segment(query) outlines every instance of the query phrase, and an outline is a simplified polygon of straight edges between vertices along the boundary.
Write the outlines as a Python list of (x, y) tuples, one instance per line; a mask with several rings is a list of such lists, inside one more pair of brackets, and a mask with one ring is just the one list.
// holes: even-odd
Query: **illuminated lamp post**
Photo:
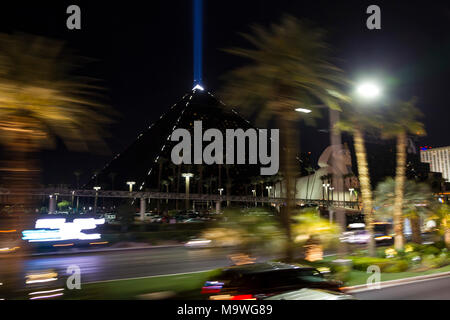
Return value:
[(95, 195), (94, 210), (94, 214), (96, 214), (97, 205), (98, 195), (98, 191), (102, 188), (98, 186), (96, 186), (92, 188), (96, 191)]
[(186, 195), (185, 206), (187, 211), (189, 207), (189, 201), (190, 189), (189, 191), (190, 183), (190, 177), (191, 179), (194, 175), (191, 173), (183, 173), (182, 176), (183, 177), (185, 178), (185, 188)]
[(257, 206), (256, 197), (256, 189), (252, 189), (253, 197), (255, 197), (255, 208)]
[(133, 186), (137, 183), (133, 181), (129, 181), (125, 183), (129, 186), (129, 192), (132, 192), (133, 188)]

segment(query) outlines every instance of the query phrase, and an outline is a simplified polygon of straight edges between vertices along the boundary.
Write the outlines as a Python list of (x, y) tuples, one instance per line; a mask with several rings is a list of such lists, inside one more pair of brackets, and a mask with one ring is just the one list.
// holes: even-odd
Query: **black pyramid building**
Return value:
[(104, 190), (128, 190), (127, 181), (135, 181), (134, 191), (184, 192), (184, 178), (180, 177), (182, 172), (190, 172), (194, 174), (190, 187), (190, 193), (207, 193), (218, 194), (218, 188), (223, 188), (226, 193), (234, 195), (251, 195), (251, 188), (249, 188), (252, 178), (260, 175), (258, 165), (194, 165), (174, 165), (171, 161), (171, 150), (177, 143), (170, 140), (173, 131), (178, 128), (188, 129), (194, 137), (193, 129), (194, 121), (202, 121), (203, 131), (212, 128), (219, 129), (225, 135), (225, 129), (234, 129), (241, 128), (245, 130), (252, 127), (250, 123), (242, 117), (233, 109), (226, 106), (209, 92), (195, 87), (191, 92), (186, 93), (179, 102), (175, 104), (143, 133), (123, 152), (119, 154), (96, 175), (91, 178), (85, 188), (91, 189), (95, 186), (99, 186)]

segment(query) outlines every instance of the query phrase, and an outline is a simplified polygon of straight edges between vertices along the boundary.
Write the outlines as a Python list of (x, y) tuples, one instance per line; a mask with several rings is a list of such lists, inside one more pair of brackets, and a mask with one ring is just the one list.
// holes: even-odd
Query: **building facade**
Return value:
[(434, 148), (428, 147), (421, 147), (420, 154), (422, 162), (430, 164), (430, 172), (437, 172), (441, 173), (446, 182), (450, 182), (450, 146), (445, 147)]

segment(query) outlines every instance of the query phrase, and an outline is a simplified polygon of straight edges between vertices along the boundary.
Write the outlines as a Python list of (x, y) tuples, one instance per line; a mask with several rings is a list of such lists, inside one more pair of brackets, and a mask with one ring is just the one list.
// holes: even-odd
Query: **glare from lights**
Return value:
[(194, 86), (193, 90), (194, 90), (198, 89), (202, 91), (205, 89), (203, 87), (198, 84)]
[(82, 230), (90, 230), (95, 229), (97, 225), (101, 225), (105, 223), (105, 219), (84, 218), (86, 219), (74, 219), (73, 222), (66, 222), (66, 219), (37, 219), (34, 230), (24, 230), (22, 233), (22, 239), (31, 242), (45, 242), (49, 241), (53, 242), (57, 241), (78, 240), (96, 240), (101, 238), (101, 234), (96, 233), (90, 234), (83, 233)]
[(356, 92), (357, 90), (358, 95), (361, 97), (370, 99), (375, 98), (379, 96), (381, 92), (380, 88), (376, 84), (368, 82), (366, 83), (364, 83), (358, 86)]
[(310, 109), (302, 108), (296, 108), (295, 111), (303, 113), (311, 113), (312, 111)]

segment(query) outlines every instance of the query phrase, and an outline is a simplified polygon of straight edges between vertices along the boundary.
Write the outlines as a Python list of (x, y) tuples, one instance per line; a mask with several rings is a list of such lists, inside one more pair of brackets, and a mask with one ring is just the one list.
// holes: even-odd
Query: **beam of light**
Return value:
[(45, 291), (41, 291), (33, 292), (29, 293), (29, 295), (46, 294), (51, 293), (62, 291), (65, 289), (63, 288), (59, 288), (61, 289), (49, 290)]
[(0, 230), (0, 233), (11, 233), (16, 232), (16, 230)]
[(193, 52), (194, 62), (193, 60), (194, 66), (194, 84), (198, 85), (202, 85), (202, 46), (203, 18), (203, 14), (202, 10), (203, 4), (203, 0), (193, 0)]
[(26, 284), (41, 283), (46, 282), (55, 281), (59, 278), (49, 278), (47, 279), (30, 280), (28, 280), (27, 279)]
[(311, 113), (311, 110), (310, 109), (300, 108), (296, 108), (295, 111), (303, 113)]
[(57, 294), (50, 295), (44, 296), (38, 296), (30, 298), (30, 300), (43, 299), (56, 297), (64, 295), (62, 294), (64, 293), (59, 293)]

